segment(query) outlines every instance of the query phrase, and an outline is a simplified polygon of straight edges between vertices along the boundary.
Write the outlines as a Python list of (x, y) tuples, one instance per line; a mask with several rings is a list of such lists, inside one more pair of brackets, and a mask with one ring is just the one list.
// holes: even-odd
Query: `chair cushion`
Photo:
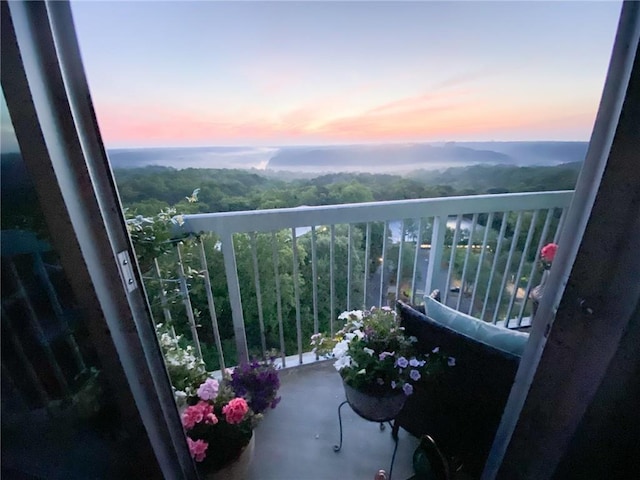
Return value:
[(496, 349), (516, 355), (520, 357), (529, 338), (529, 334), (524, 332), (520, 332), (497, 326), (466, 314), (460, 312), (434, 300), (428, 296), (425, 296), (425, 311), (428, 316), (435, 321), (444, 325), (461, 334), (465, 335)]

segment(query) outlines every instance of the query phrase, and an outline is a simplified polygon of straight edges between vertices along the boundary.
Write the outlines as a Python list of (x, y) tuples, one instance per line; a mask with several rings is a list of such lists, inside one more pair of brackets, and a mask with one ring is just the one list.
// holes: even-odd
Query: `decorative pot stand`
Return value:
[(393, 468), (398, 446), (398, 429), (395, 420), (396, 414), (389, 418), (375, 419), (365, 414), (347, 400), (345, 400), (338, 406), (339, 432), (339, 444), (333, 445), (333, 450), (337, 453), (341, 451), (343, 440), (343, 430), (341, 414), (341, 409), (347, 403), (355, 413), (362, 418), (370, 422), (379, 423), (379, 427), (380, 431), (384, 431), (386, 427), (384, 423), (388, 423), (391, 428), (391, 432), (394, 443), (394, 447), (389, 470), (388, 480), (391, 480), (392, 476)]

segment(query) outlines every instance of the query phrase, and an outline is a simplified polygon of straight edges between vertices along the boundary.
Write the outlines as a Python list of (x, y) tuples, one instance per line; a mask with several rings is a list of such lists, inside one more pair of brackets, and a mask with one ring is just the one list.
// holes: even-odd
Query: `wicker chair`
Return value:
[(528, 335), (496, 327), (471, 317), (462, 319), (463, 327), (443, 318), (443, 310), (449, 308), (440, 304), (435, 308), (434, 300), (440, 300), (438, 291), (426, 299), (427, 312), (436, 312), (437, 319), (425, 314), (425, 306), (414, 306), (398, 301), (397, 307), (402, 323), (408, 335), (417, 336), (419, 348), (425, 353), (431, 352), (437, 346), (442, 352), (456, 359), (456, 366), (435, 377), (424, 386), (417, 387), (407, 401), (394, 426), (395, 432), (401, 426), (416, 437), (427, 434), (434, 438), (443, 451), (462, 462), (466, 472), (474, 477), (479, 477), (487, 457), (518, 367), (522, 350)]

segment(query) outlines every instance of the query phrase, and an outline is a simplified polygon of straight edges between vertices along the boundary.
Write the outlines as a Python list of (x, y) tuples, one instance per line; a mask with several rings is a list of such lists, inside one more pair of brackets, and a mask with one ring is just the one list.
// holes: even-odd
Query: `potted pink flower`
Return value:
[[(248, 468), (253, 452), (253, 430), (262, 416), (253, 412), (245, 399), (236, 395), (227, 377), (220, 382), (210, 377), (197, 388), (197, 395), (187, 398), (187, 407), (182, 412), (181, 417), (191, 455), (195, 462), (202, 477), (213, 475), (217, 478), (244, 478), (243, 474)], [(230, 469), (243, 471), (229, 476), (224, 472)]]

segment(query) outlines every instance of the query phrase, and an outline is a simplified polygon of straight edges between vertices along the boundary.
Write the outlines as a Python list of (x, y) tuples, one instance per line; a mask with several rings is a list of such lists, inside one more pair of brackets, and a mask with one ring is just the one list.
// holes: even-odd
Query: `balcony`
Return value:
[[(573, 192), (565, 191), (426, 199), (240, 212), (187, 215), (174, 218), (183, 241), (176, 244), (175, 251), (154, 259), (152, 272), (146, 279), (156, 317), (182, 325), (182, 332), (212, 371), (276, 350), (283, 370), (282, 404), (269, 414), (257, 432), (257, 459), (252, 478), (301, 478), (311, 469), (318, 474), (314, 478), (333, 478), (347, 470), (350, 478), (370, 478), (380, 468), (388, 469), (394, 446), (391, 437), (345, 408), (345, 449), (336, 455), (331, 447), (338, 439), (337, 407), (344, 398), (340, 379), (330, 363), (322, 362), (310, 351), (309, 336), (320, 331), (333, 332), (341, 327), (336, 319), (340, 311), (393, 304), (397, 298), (420, 304), (424, 294), (439, 288), (447, 305), (502, 327), (526, 330), (531, 324), (530, 289), (540, 281), (539, 253), (543, 245), (557, 239)], [(402, 431), (395, 468), (398, 479), (411, 476), (411, 456), (418, 440)], [(303, 452), (299, 458), (280, 462), (293, 450)]]
[[(154, 260), (153, 276), (147, 276), (148, 292), (158, 292), (154, 304), (157, 318), (183, 317), (198, 352), (202, 354), (201, 335), (211, 340), (209, 352), (215, 351), (217, 367), (223, 368), (254, 355), (263, 355), (272, 348), (278, 350), (283, 368), (315, 361), (316, 357), (308, 352), (308, 339), (311, 334), (336, 329), (335, 319), (341, 311), (394, 304), (397, 298), (420, 304), (422, 296), (437, 288), (443, 292), (443, 302), (456, 309), (501, 326), (525, 329), (531, 322), (531, 307), (528, 294), (541, 278), (538, 263), (541, 246), (557, 239), (573, 192), (563, 191), (441, 198), (239, 212), (186, 215), (177, 218), (179, 233), (196, 238), (191, 244), (178, 243), (174, 253)], [(195, 307), (200, 316), (194, 313), (193, 292), (205, 300)]]

